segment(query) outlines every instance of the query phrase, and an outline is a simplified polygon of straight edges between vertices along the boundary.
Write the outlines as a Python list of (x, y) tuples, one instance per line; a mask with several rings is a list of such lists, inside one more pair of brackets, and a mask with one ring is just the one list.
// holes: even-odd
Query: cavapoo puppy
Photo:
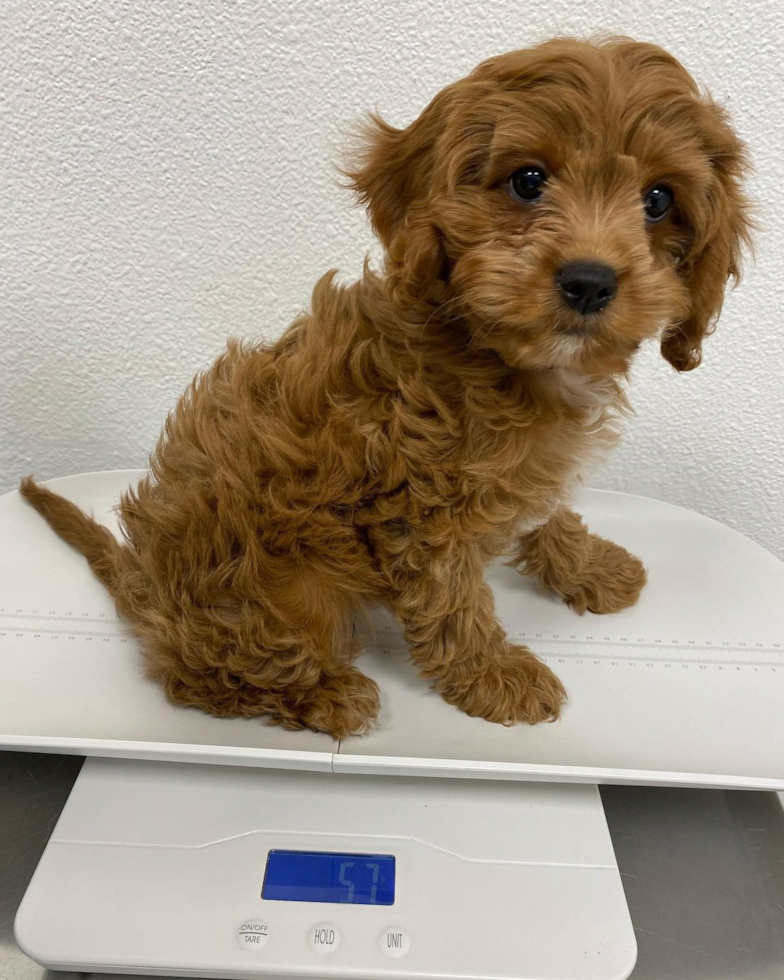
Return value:
[(509, 642), (495, 615), (493, 597), (482, 576), (489, 559), (504, 554), (580, 612), (609, 613), (633, 604), (646, 580), (642, 563), (622, 548), (590, 533), (567, 501), (584, 468), (613, 446), (629, 362), (644, 339), (659, 338), (663, 356), (680, 372), (696, 367), (749, 230), (740, 184), (745, 155), (721, 108), (702, 95), (682, 65), (657, 46), (614, 38), (594, 43), (560, 39), (491, 59), (445, 90), (404, 130), (372, 118), (361, 155), (346, 171), (385, 249), (383, 269), (341, 286), (330, 272), (315, 285), (311, 306), (274, 345), (232, 342), (213, 366), (195, 380), (168, 419), (144, 480), (120, 502), (123, 544), (67, 501), (26, 479), (21, 492), (63, 538), (85, 555), (142, 644), (150, 675), (161, 682), (170, 700), (221, 716), (263, 716), (290, 729), (306, 727), (339, 737), (369, 731), (378, 713), (378, 687), (353, 664), (352, 618), (365, 603), (384, 603), (397, 615), (420, 673), (450, 703), (470, 714), (505, 724), (555, 719), (565, 694), (560, 681), (530, 650)]

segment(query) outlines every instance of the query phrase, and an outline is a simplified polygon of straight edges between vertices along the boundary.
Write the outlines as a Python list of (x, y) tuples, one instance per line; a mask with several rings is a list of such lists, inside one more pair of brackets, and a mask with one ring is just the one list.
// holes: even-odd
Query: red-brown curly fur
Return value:
[[(612, 445), (630, 358), (643, 340), (661, 335), (662, 354), (681, 372), (695, 367), (749, 228), (739, 187), (745, 156), (721, 109), (704, 97), (677, 61), (656, 46), (619, 39), (593, 43), (559, 40), (492, 59), (446, 90), (404, 131), (373, 119), (360, 160), (347, 171), (387, 252), (383, 270), (341, 287), (329, 273), (315, 287), (311, 310), (269, 347), (231, 342), (225, 354), (190, 387), (169, 419), (144, 480), (121, 500), (124, 545), (68, 503), (27, 479), (21, 491), (67, 540), (85, 553), (141, 641), (151, 675), (162, 682), (170, 700), (223, 716), (265, 715), (288, 728), (308, 727), (341, 736), (369, 729), (378, 711), (378, 688), (352, 664), (351, 618), (364, 603), (385, 602), (398, 615), (420, 671), (451, 704), (498, 723), (557, 718), (564, 693), (558, 678), (526, 648), (508, 643), (482, 573), (490, 557), (515, 550), (515, 562), (582, 613), (616, 611), (634, 602), (646, 579), (642, 564), (623, 549), (590, 534), (565, 502), (584, 465)], [(560, 300), (553, 278), (562, 265), (575, 260), (605, 262), (618, 274), (618, 294), (606, 309), (583, 319)], [(534, 160), (551, 174), (541, 201), (525, 206), (507, 192), (509, 174)], [(665, 221), (647, 226), (641, 201), (648, 186), (664, 182), (675, 192), (675, 209)]]

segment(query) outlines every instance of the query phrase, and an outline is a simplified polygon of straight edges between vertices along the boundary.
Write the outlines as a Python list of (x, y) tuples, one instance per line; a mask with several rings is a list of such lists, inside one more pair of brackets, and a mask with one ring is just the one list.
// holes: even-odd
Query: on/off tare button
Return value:
[(246, 919), (241, 925), (237, 932), (237, 941), (239, 946), (244, 950), (248, 952), (257, 952), (267, 943), (269, 936), (269, 929), (267, 923), (258, 919)]
[(340, 934), (337, 928), (333, 924), (327, 923), (321, 923), (312, 927), (308, 934), (308, 941), (310, 946), (317, 952), (324, 954), (334, 951), (338, 946), (340, 942)]
[(390, 927), (382, 932), (379, 938), (379, 944), (383, 952), (390, 957), (400, 957), (405, 955), (410, 950), (411, 942), (409, 935), (402, 929), (395, 927)]

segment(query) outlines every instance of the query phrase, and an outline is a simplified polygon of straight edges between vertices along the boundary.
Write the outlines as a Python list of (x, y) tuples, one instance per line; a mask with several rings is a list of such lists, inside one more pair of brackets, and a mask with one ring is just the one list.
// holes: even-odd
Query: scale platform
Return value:
[[(592, 529), (626, 546), (645, 561), (650, 581), (637, 605), (614, 616), (578, 615), (500, 562), (488, 570), (499, 613), (509, 635), (526, 643), (557, 671), (570, 697), (560, 720), (552, 725), (504, 727), (468, 717), (432, 692), (407, 659), (398, 627), (384, 610), (374, 611), (374, 631), (358, 664), (380, 683), (382, 706), (378, 727), (370, 734), (337, 742), (324, 734), (285, 731), (254, 720), (221, 720), (167, 703), (159, 686), (144, 677), (141, 653), (83, 558), (64, 543), (14, 491), (0, 500), (0, 748), (168, 761), (212, 763), (344, 773), (496, 778), (577, 783), (642, 783), (784, 790), (784, 563), (738, 533), (682, 508), (631, 495), (586, 490), (576, 504)], [(112, 507), (141, 471), (115, 471), (52, 480), (50, 486), (116, 528)]]
[[(19, 910), (15, 932), (21, 948), (45, 966), (65, 969), (231, 978), (288, 977), (496, 980), (625, 980), (637, 957), (634, 936), (596, 783), (624, 782), (784, 790), (784, 564), (737, 533), (681, 508), (622, 494), (586, 491), (577, 505), (592, 528), (644, 558), (650, 582), (637, 606), (611, 617), (581, 617), (499, 562), (488, 573), (505, 629), (552, 664), (570, 695), (561, 719), (552, 725), (506, 728), (468, 717), (430, 691), (407, 660), (399, 629), (387, 613), (375, 609), (360, 666), (380, 683), (383, 709), (375, 732), (340, 742), (313, 732), (290, 733), (252, 720), (219, 720), (167, 703), (158, 685), (145, 679), (140, 651), (82, 557), (66, 546), (14, 492), (0, 501), (0, 747), (89, 755)], [(116, 529), (112, 508), (139, 471), (88, 474), (51, 482), (57, 490)]]

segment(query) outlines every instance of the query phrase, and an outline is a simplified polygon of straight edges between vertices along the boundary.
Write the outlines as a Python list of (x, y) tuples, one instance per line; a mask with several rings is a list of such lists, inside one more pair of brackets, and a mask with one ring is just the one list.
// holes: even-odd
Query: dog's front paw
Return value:
[(597, 536), (592, 536), (591, 553), (579, 581), (572, 589), (564, 591), (564, 600), (581, 616), (587, 611), (598, 614), (614, 613), (633, 605), (637, 600), (647, 580), (646, 571), (641, 561), (620, 546)]
[(566, 696), (563, 686), (554, 673), (525, 647), (511, 645), (505, 654), (482, 662), (481, 669), (471, 676), (462, 676), (438, 687), (444, 699), (471, 715), (505, 725), (520, 723), (534, 724), (557, 719)]

